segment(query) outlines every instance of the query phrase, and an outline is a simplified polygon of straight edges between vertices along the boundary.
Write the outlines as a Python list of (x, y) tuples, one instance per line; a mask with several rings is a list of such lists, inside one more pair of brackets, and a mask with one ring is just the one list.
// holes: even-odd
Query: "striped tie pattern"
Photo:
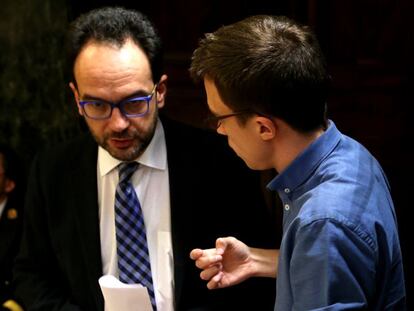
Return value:
[(146, 230), (141, 207), (134, 188), (130, 180), (131, 176), (137, 169), (139, 164), (136, 162), (124, 162), (119, 165), (119, 182), (116, 189), (115, 200), (115, 213), (116, 233), (119, 276), (121, 282), (132, 284), (139, 283), (146, 287), (150, 295), (153, 310), (156, 311), (156, 306), (149, 257), (146, 235)]

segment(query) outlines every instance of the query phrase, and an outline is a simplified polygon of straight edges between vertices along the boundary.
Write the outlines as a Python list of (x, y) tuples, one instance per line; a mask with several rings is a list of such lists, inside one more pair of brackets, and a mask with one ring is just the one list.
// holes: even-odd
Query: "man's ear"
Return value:
[(77, 89), (73, 82), (71, 82), (70, 81), (69, 86), (72, 91), (78, 110), (78, 113), (83, 116), (83, 112), (79, 103), (79, 99), (80, 97)]
[(158, 108), (162, 108), (165, 104), (165, 99), (167, 92), (167, 83), (168, 77), (165, 73), (164, 75), (162, 75), (159, 81), (157, 86), (156, 97), (156, 101)]
[(273, 120), (267, 117), (259, 116), (257, 116), (255, 120), (256, 124), (257, 124), (258, 132), (263, 141), (269, 141), (273, 139), (276, 135), (277, 127)]

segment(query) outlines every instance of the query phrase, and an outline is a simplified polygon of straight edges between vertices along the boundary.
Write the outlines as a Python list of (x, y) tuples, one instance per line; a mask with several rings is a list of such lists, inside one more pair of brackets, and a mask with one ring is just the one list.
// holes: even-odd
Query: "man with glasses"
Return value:
[(333, 121), (326, 119), (326, 103), (329, 78), (324, 60), (316, 38), (310, 29), (284, 17), (254, 16), (206, 35), (194, 53), (190, 70), (195, 79), (203, 79), (209, 108), (216, 117), (218, 133), (226, 136), (231, 147), (252, 169), (259, 170), (274, 168), (279, 174), (268, 185), (269, 189), (277, 192), (283, 203), (283, 234), (280, 250), (258, 249), (247, 245), (234, 237), (216, 239), (216, 249), (194, 249), (190, 255), (202, 270), (201, 278), (208, 281), (208, 289), (221, 288), (233, 285), (255, 276), (277, 277), (277, 293), (275, 310), (405, 310), (405, 293), (402, 260), (395, 213), (386, 177), (379, 164), (363, 146), (339, 132)]
[[(27, 198), (27, 220), (25, 224), (21, 250), (15, 265), (16, 293), (28, 310), (104, 310), (104, 302), (97, 280), (103, 275), (112, 275), (127, 283), (139, 283), (147, 288), (154, 310), (250, 310), (249, 302), (261, 310), (272, 309), (274, 287), (272, 283), (255, 281), (225, 293), (210, 293), (198, 279), (198, 272), (188, 255), (190, 250), (200, 244), (207, 246), (209, 241), (223, 234), (240, 235), (259, 246), (268, 247), (275, 245), (269, 229), (267, 214), (257, 177), (244, 169), (240, 162), (214, 133), (185, 126), (160, 117), (158, 113), (165, 103), (167, 76), (163, 73), (160, 39), (148, 19), (139, 12), (118, 8), (105, 8), (92, 11), (78, 18), (71, 26), (70, 41), (73, 79), (70, 84), (79, 114), (83, 117), (94, 139), (88, 135), (57, 147), (38, 156), (33, 163)], [(214, 218), (205, 217), (210, 213), (221, 214), (220, 220), (212, 224)], [(262, 212), (251, 214), (250, 209), (258, 209)], [(230, 180), (235, 186), (226, 186)], [(141, 306), (131, 306), (139, 310)]]

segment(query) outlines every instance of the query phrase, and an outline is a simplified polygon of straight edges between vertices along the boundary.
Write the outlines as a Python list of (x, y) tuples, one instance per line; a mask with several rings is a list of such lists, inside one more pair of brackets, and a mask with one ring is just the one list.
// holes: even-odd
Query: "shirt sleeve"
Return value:
[(348, 226), (338, 221), (331, 219), (320, 219), (299, 227), (295, 234), (289, 271), (293, 301), (293, 310), (356, 310), (366, 308), (375, 288), (375, 250), (369, 236), (356, 226)]

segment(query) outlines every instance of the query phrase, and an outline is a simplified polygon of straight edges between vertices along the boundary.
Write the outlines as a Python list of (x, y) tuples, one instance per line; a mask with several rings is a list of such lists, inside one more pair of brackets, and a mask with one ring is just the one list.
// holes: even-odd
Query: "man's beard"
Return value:
[[(116, 132), (104, 133), (104, 137), (99, 137), (89, 128), (90, 131), (96, 142), (103, 148), (109, 152), (111, 156), (121, 161), (132, 161), (138, 158), (145, 151), (147, 147), (150, 143), (154, 135), (157, 122), (157, 118), (154, 118), (153, 122), (147, 132), (141, 132), (134, 128), (125, 130), (121, 132)], [(126, 149), (119, 149), (112, 146), (107, 142), (112, 138), (123, 139), (129, 139), (133, 140), (133, 145)]]

